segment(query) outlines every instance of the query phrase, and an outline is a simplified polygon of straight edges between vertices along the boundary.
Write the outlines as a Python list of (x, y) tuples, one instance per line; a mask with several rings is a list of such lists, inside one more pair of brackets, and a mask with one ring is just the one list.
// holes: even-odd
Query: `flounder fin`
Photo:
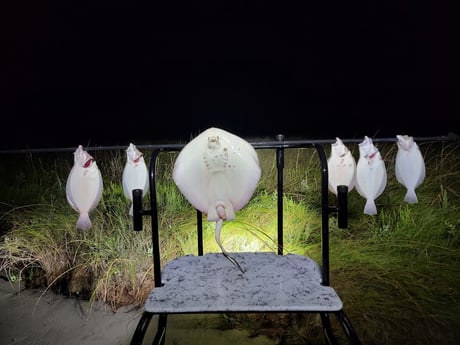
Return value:
[(87, 213), (81, 213), (77, 221), (76, 226), (78, 229), (85, 230), (89, 229), (92, 227), (92, 223), (89, 217), (89, 214)]
[(418, 203), (418, 199), (414, 189), (408, 189), (405, 195), (404, 200), (406, 202), (410, 204), (417, 203)]
[(377, 209), (374, 200), (368, 199), (366, 202), (364, 209), (364, 214), (371, 215), (376, 215), (377, 213)]

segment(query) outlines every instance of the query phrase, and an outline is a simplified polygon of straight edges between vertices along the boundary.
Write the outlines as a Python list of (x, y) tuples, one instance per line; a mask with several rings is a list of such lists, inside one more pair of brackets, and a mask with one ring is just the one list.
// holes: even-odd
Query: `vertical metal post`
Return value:
[(338, 227), (341, 228), (347, 228), (348, 226), (348, 186), (344, 185), (341, 185), (337, 186), (337, 197), (338, 219)]
[[(278, 255), (283, 255), (283, 247), (284, 243), (283, 238), (283, 180), (284, 158), (284, 148), (279, 146), (276, 150), (277, 179), (277, 226), (278, 248)], [(284, 135), (278, 134), (276, 138), (278, 142), (279, 141), (284, 141)]]
[(133, 206), (133, 227), (134, 231), (142, 231), (143, 227), (143, 211), (142, 204), (143, 190), (141, 189), (134, 189), (133, 191), (132, 189), (133, 202), (132, 200)]
[(154, 274), (154, 279), (155, 287), (159, 287), (162, 285), (161, 280), (161, 268), (159, 232), (158, 211), (157, 205), (156, 182), (156, 161), (161, 149), (153, 150), (151, 158), (149, 174), (150, 182), (150, 191), (151, 213), (151, 223), (152, 245), (153, 264)]
[(197, 223), (197, 231), (198, 251), (198, 255), (201, 256), (203, 255), (203, 229), (202, 216), (202, 212), (198, 210), (197, 211), (196, 217)]
[(328, 193), (328, 177), (327, 158), (324, 149), (321, 145), (317, 144), (313, 144), (317, 151), (319, 155), (321, 166), (321, 188), (322, 222), (322, 284), (328, 287), (329, 283), (329, 216)]

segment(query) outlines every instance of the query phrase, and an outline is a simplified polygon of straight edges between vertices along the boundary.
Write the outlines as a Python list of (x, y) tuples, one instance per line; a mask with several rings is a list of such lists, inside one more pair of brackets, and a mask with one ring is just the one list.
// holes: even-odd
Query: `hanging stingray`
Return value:
[(255, 190), (261, 175), (261, 171), (257, 154), (252, 145), (243, 139), (222, 129), (211, 127), (196, 137), (183, 148), (176, 159), (173, 172), (173, 178), (176, 184), (187, 200), (196, 208), (207, 215), (208, 221), (216, 221), (215, 238), (217, 243), (226, 257), (242, 271), (245, 272), (240, 266), (228, 253), (223, 247), (220, 241), (220, 234), (224, 219), (231, 222), (235, 217), (235, 212), (245, 206), (253, 194)]

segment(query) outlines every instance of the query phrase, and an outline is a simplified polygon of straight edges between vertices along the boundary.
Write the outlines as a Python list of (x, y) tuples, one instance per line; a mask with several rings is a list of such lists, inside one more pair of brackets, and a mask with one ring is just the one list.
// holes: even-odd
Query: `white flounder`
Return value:
[(143, 197), (148, 193), (149, 183), (148, 177), (149, 175), (148, 171), (142, 152), (137, 149), (136, 145), (131, 142), (126, 150), (126, 162), (123, 170), (122, 177), (122, 182), (123, 190), (125, 195), (131, 202), (129, 210), (129, 215), (132, 216), (133, 214), (133, 206), (132, 202), (133, 198), (132, 191), (135, 189), (141, 189), (143, 192)]
[(359, 145), (360, 156), (357, 164), (356, 177), (356, 189), (361, 196), (366, 199), (364, 210), (364, 214), (373, 215), (377, 214), (377, 209), (375, 203), (375, 199), (379, 197), (383, 192), (387, 183), (387, 174), (385, 164), (379, 151), (370, 138), (366, 137)]
[(74, 164), (68, 176), (66, 186), (66, 197), (68, 202), (74, 210), (80, 214), (76, 224), (77, 228), (84, 230), (91, 228), (92, 224), (88, 213), (93, 210), (98, 204), (102, 196), (103, 184), (101, 173), (93, 157), (79, 145), (74, 154)]
[(407, 203), (417, 203), (418, 199), (415, 190), (423, 181), (425, 177), (425, 162), (418, 146), (412, 137), (407, 135), (396, 135), (398, 149), (395, 161), (395, 174), (398, 182), (406, 187), (407, 191), (404, 198)]
[(356, 162), (347, 146), (337, 137), (335, 143), (331, 144), (331, 151), (328, 160), (328, 180), (329, 182), (328, 187), (331, 192), (337, 195), (337, 186), (342, 185), (347, 186), (349, 192), (353, 189), (356, 183)]

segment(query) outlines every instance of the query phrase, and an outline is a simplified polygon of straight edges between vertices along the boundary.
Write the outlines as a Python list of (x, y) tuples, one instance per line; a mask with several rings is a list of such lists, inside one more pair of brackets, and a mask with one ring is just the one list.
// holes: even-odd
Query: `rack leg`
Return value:
[(342, 310), (337, 313), (336, 314), (350, 342), (350, 344), (358, 345), (362, 344), (361, 343), (355, 331), (355, 330), (350, 321), (343, 310)]
[(144, 312), (141, 317), (141, 318), (138, 323), (130, 343), (132, 345), (141, 345), (143, 341), (145, 334), (146, 331), (150, 323), (153, 314), (146, 312)]
[(337, 344), (337, 342), (332, 331), (332, 329), (330, 321), (329, 314), (325, 313), (320, 313), (324, 335), (329, 345), (333, 345)]
[(155, 345), (164, 345), (165, 341), (166, 328), (167, 324), (167, 314), (160, 314), (159, 316), (158, 323), (157, 332), (154, 339), (153, 340), (152, 344)]

